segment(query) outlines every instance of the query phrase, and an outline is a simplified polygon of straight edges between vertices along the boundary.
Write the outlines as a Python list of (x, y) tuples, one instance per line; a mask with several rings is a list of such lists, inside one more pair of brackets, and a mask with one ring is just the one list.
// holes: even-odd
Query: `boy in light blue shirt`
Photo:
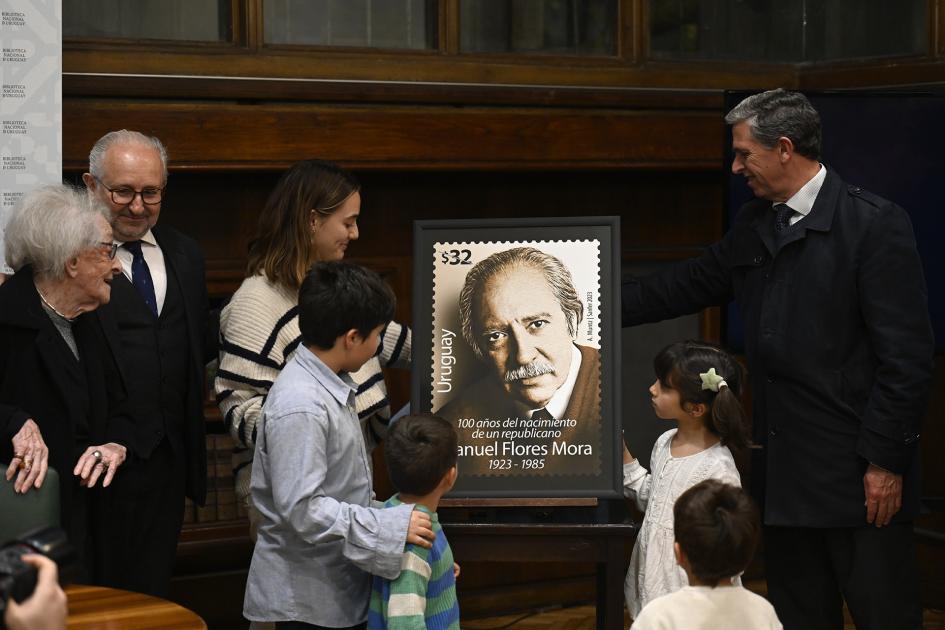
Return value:
[(299, 323), (303, 342), (270, 389), (258, 430), (251, 486), (252, 499), (262, 518), (250, 568), (244, 603), (244, 617), (253, 621), (277, 622), (277, 628), (362, 628), (366, 622), (372, 574), (395, 578), (400, 574), (403, 549), (407, 542), (429, 548), (434, 537), (430, 516), (408, 504), (389, 510), (374, 500), (371, 465), (354, 405), (356, 388), (348, 373), (357, 370), (377, 352), (380, 332), (393, 315), (395, 299), (390, 289), (376, 273), (345, 262), (316, 263), (303, 282), (299, 294)]

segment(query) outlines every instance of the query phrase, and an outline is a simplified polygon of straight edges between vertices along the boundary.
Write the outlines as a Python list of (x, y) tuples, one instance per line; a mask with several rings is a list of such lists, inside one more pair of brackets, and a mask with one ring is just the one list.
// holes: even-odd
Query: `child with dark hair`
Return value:
[(667, 346), (653, 359), (657, 379), (649, 388), (656, 416), (677, 422), (677, 427), (662, 434), (654, 444), (650, 461), (652, 475), (624, 447), (624, 495), (633, 499), (645, 516), (633, 550), (625, 584), (625, 596), (630, 615), (635, 618), (646, 603), (662, 595), (676, 591), (687, 584), (686, 574), (673, 560), (673, 505), (683, 491), (711, 477), (740, 487), (740, 479), (730, 448), (744, 448), (748, 442), (744, 411), (739, 400), (743, 369), (733, 357), (716, 346), (700, 341), (682, 341)]
[(299, 324), (303, 342), (270, 389), (258, 428), (251, 484), (252, 500), (260, 514), (260, 523), (246, 588), (243, 614), (252, 621), (274, 621), (277, 628), (363, 628), (367, 618), (372, 573), (393, 579), (400, 574), (403, 549), (406, 543), (429, 547), (434, 537), (430, 516), (407, 502), (388, 510), (374, 500), (371, 466), (355, 407), (356, 385), (349, 375), (377, 353), (380, 332), (391, 319), (395, 302), (393, 293), (376, 273), (344, 262), (317, 263), (303, 280), (299, 294)]
[(458, 630), (460, 617), (456, 594), (453, 556), (436, 514), (440, 498), (452, 488), (457, 476), (458, 435), (453, 425), (441, 417), (428, 414), (412, 414), (391, 425), (384, 446), (384, 450), (391, 481), (399, 491), (385, 505), (393, 508), (411, 502), (431, 517), (435, 537), (432, 548), (419, 547), (408, 542), (404, 551), (401, 575), (393, 580), (374, 576), (367, 627), (373, 630), (396, 629)]
[(727, 630), (731, 628), (750, 630), (780, 630), (782, 626), (771, 604), (764, 598), (734, 584), (732, 578), (742, 573), (751, 561), (757, 542), (760, 526), (757, 511), (748, 496), (739, 488), (711, 479), (700, 482), (683, 493), (676, 502), (673, 509), (675, 528), (674, 556), (688, 577), (689, 586), (651, 601), (642, 611), (633, 625), (634, 630)]

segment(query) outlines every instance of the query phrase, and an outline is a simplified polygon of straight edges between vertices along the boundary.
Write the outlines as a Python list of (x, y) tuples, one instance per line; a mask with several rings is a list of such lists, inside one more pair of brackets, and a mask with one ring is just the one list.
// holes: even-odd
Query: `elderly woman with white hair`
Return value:
[(16, 273), (0, 286), (0, 460), (9, 463), (5, 478), (19, 494), (43, 486), (49, 465), (57, 471), (60, 479), (61, 521), (80, 557), (85, 580), (95, 580), (90, 520), (94, 511), (87, 508), (89, 491), (100, 479), (102, 487), (109, 486), (130, 447), (131, 420), (122, 413), (123, 392), (120, 375), (96, 317), (87, 314), (109, 301), (112, 277), (120, 271), (108, 221), (86, 194), (65, 185), (50, 185), (29, 192), (15, 208), (5, 229), (6, 259)]

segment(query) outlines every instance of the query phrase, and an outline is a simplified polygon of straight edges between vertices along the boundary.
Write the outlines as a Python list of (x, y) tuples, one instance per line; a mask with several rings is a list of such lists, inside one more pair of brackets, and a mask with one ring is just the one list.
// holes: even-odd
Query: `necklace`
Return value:
[(45, 297), (42, 291), (37, 287), (36, 288), (37, 292), (39, 295), (44, 305), (54, 312), (54, 313), (67, 322), (72, 323), (76, 318), (69, 318), (64, 315), (51, 304)]

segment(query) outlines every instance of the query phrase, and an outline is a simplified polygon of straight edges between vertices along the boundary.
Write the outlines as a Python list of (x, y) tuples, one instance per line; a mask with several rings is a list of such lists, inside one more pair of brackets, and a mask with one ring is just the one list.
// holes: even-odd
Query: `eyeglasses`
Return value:
[(105, 242), (100, 242), (99, 245), (103, 248), (107, 248), (107, 252), (105, 252), (109, 260), (114, 260), (117, 253), (119, 247), (119, 243)]
[(145, 188), (141, 190), (136, 190), (130, 187), (126, 186), (115, 188), (110, 188), (106, 185), (97, 177), (92, 177), (108, 191), (114, 204), (125, 205), (132, 203), (135, 197), (140, 195), (143, 203), (147, 205), (154, 205), (159, 204), (162, 200), (164, 188)]

